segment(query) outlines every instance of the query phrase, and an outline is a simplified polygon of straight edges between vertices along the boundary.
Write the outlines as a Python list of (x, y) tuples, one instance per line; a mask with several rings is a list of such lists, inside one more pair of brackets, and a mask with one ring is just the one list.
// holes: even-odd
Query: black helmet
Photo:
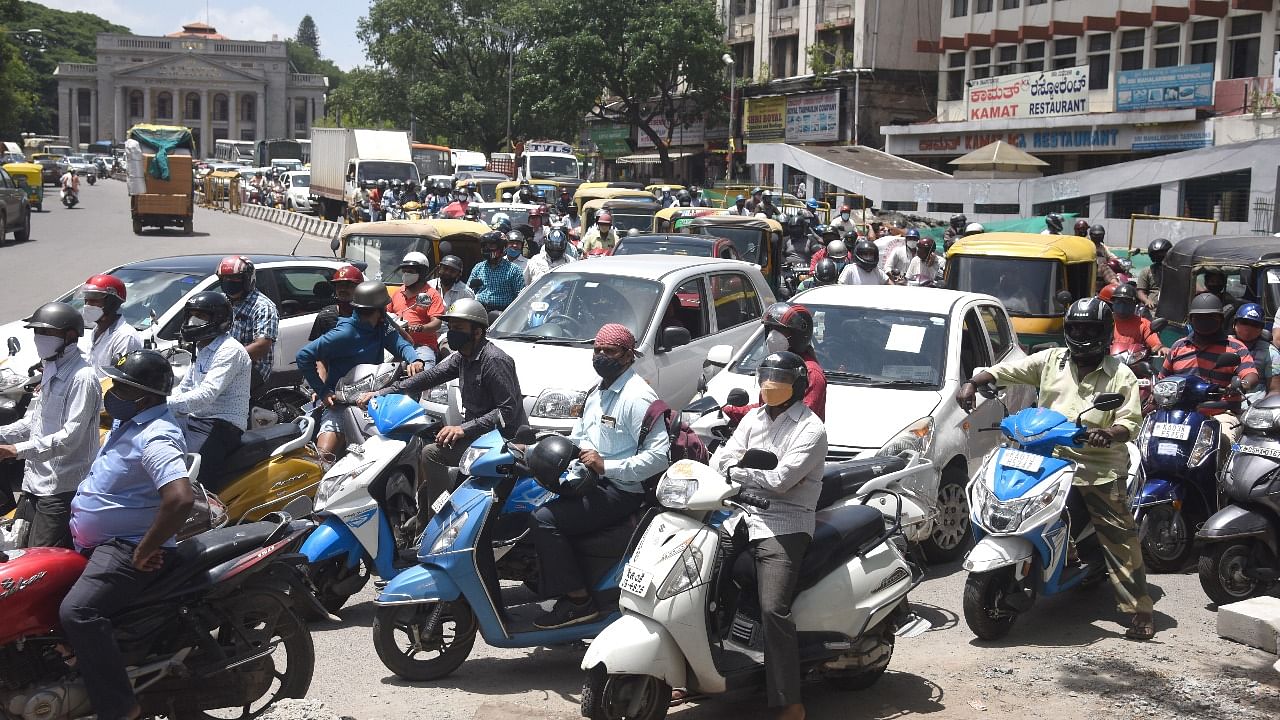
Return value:
[(1061, 215), (1055, 212), (1050, 212), (1045, 218), (1046, 228), (1052, 233), (1060, 233), (1064, 226), (1063, 219)]
[(1161, 263), (1173, 245), (1167, 238), (1157, 238), (1151, 242), (1148, 248), (1148, 253), (1153, 263)]
[(442, 257), (439, 264), (442, 267), (449, 267), (455, 270), (461, 274), (463, 271), (463, 263), (461, 259), (454, 255), (447, 255)]
[(1110, 348), (1113, 332), (1113, 314), (1109, 304), (1097, 297), (1080, 298), (1069, 306), (1064, 316), (1064, 332), (1066, 344), (1073, 357), (1082, 358), (1096, 357), (1107, 353)]
[(391, 299), (386, 287), (381, 281), (373, 280), (368, 280), (357, 285), (353, 293), (352, 306), (356, 308), (384, 308), (390, 303)]
[(868, 239), (860, 239), (855, 244), (853, 251), (854, 260), (857, 265), (864, 270), (870, 270), (876, 267), (879, 263), (879, 252), (875, 244)]
[(48, 329), (63, 332), (73, 330), (79, 335), (85, 327), (84, 317), (74, 308), (68, 304), (60, 302), (50, 302), (41, 306), (30, 316), (24, 320), (25, 327), (33, 329)]
[(502, 233), (505, 235), (512, 231), (512, 224), (508, 215), (504, 213), (499, 213), (494, 216), (490, 224), (491, 229)]
[(1095, 242), (1102, 242), (1105, 238), (1106, 232), (1104, 227), (1099, 224), (1094, 224), (1089, 228), (1088, 233), (1089, 238)]
[(587, 470), (587, 474), (571, 478), (574, 482), (562, 482), (562, 477), (568, 470), (571, 462), (579, 457), (580, 450), (570, 439), (560, 435), (549, 435), (536, 443), (527, 453), (525, 461), (540, 486), (551, 492), (563, 495), (572, 495), (581, 494), (596, 479), (593, 472)]
[(957, 231), (962, 231), (968, 223), (967, 218), (964, 214), (955, 214), (950, 219), (950, 226)]
[(1222, 316), (1223, 310), (1223, 304), (1221, 300), (1217, 295), (1208, 292), (1204, 292), (1195, 296), (1191, 302), (1188, 311), (1188, 315), (1194, 315), (1201, 314)]
[(766, 356), (757, 368), (756, 377), (759, 382), (771, 381), (787, 383), (791, 384), (793, 390), (791, 399), (783, 406), (788, 408), (795, 403), (801, 401), (807, 391), (809, 383), (808, 369), (803, 359), (794, 353), (786, 351), (780, 351)]
[(1124, 317), (1128, 317), (1133, 315), (1135, 311), (1137, 303), (1137, 295), (1136, 288), (1132, 285), (1128, 283), (1121, 283), (1112, 291), (1111, 303), (1113, 310), (1117, 316)]
[(378, 180), (378, 187), (384, 190), (389, 187), (389, 182), (386, 178)]
[[(179, 335), (182, 342), (197, 342), (212, 339), (230, 330), (232, 323), (232, 311), (230, 303), (225, 294), (220, 292), (204, 291), (191, 296), (184, 305)], [(199, 311), (207, 315), (207, 319), (195, 318), (191, 311)]]
[(688, 190), (681, 189), (677, 194), (677, 199), (682, 202), (691, 201), (691, 195)]
[(822, 258), (816, 265), (814, 275), (817, 285), (827, 285), (837, 283), (839, 276), (839, 270), (834, 261), (829, 258)]
[(843, 261), (847, 260), (848, 254), (848, 248), (845, 242), (841, 240), (833, 240), (826, 245), (826, 257), (830, 258), (837, 261)]
[(172, 389), (174, 379), (173, 370), (167, 360), (157, 351), (145, 349), (130, 352), (119, 356), (112, 362), (102, 368), (103, 373), (112, 379), (114, 383), (128, 385), (155, 395), (168, 396)]
[(799, 350), (803, 350), (809, 347), (812, 340), (814, 324), (812, 313), (803, 305), (797, 303), (783, 302), (775, 302), (766, 309), (762, 319), (763, 325), (767, 328), (776, 328), (783, 332), (788, 338), (790, 347)]
[(1073, 226), (1074, 234), (1080, 237), (1088, 237), (1090, 226), (1089, 220), (1082, 218), (1078, 218)]
[(546, 251), (547, 255), (553, 259), (558, 259), (564, 255), (568, 245), (568, 238), (564, 231), (557, 227), (547, 234), (543, 246)]
[(501, 248), (506, 245), (506, 237), (503, 232), (496, 230), (492, 230), (483, 234), (480, 239), (480, 245), (482, 252), (488, 247)]

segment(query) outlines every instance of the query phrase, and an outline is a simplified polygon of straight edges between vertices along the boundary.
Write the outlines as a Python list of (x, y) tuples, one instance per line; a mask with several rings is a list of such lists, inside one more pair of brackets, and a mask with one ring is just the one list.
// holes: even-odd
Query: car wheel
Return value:
[(24, 243), (30, 240), (31, 224), (31, 216), (29, 208), (23, 215), (22, 225), (18, 229), (14, 231), (14, 237), (15, 241)]
[(5, 238), (8, 231), (8, 223), (7, 216), (0, 211), (0, 245), (4, 245)]
[(950, 466), (943, 471), (938, 490), (937, 503), (938, 514), (930, 535), (921, 545), (926, 556), (931, 563), (942, 563), (954, 561), (966, 551), (972, 540), (968, 500), (966, 492), (967, 479), (963, 471), (955, 466)]

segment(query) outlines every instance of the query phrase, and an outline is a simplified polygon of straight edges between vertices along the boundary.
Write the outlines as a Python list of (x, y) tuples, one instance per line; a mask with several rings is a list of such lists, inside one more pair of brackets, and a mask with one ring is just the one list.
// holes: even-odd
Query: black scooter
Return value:
[(1280, 471), (1280, 397), (1267, 397), (1254, 404), (1242, 419), (1243, 433), (1219, 479), (1219, 490), (1225, 497), (1222, 508), (1207, 521), (1196, 535), (1201, 544), (1198, 569), (1201, 585), (1211, 601), (1220, 606), (1265, 594), (1280, 582)]

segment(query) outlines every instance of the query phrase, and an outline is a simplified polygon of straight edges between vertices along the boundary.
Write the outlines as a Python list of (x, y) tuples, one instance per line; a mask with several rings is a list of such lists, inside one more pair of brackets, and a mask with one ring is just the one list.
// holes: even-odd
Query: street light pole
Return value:
[(728, 132), (728, 169), (727, 174), (729, 185), (734, 182), (734, 153), (735, 149), (734, 136), (734, 126), (736, 105), (735, 100), (735, 81), (733, 69), (734, 59), (729, 53), (724, 53), (721, 60), (726, 64), (729, 77), (730, 93), (730, 114)]

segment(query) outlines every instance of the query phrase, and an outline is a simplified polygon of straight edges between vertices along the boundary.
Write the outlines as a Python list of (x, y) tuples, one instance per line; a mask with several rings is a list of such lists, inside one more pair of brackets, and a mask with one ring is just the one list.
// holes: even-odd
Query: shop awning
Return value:
[[(639, 165), (648, 164), (657, 164), (661, 163), (661, 158), (659, 154), (654, 153), (652, 154), (638, 154), (619, 157), (616, 162), (623, 164), (635, 164)], [(693, 154), (689, 152), (670, 152), (668, 157), (672, 160), (677, 160)]]

